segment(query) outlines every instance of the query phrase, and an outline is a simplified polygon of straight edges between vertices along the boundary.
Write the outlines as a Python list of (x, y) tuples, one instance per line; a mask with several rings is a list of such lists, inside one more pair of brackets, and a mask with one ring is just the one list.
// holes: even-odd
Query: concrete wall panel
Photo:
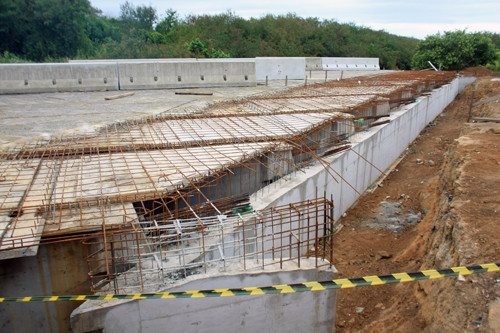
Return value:
[(257, 57), (255, 60), (255, 67), (257, 79), (259, 81), (266, 80), (266, 75), (269, 80), (284, 80), (287, 78), (290, 80), (303, 80), (305, 77), (305, 72), (306, 60), (302, 57)]
[(180, 88), (209, 87), (230, 86), (256, 86), (255, 70), (253, 61), (233, 61), (229, 62), (217, 61), (198, 61), (171, 62), (165, 62), (127, 63), (123, 62), (118, 64), (120, 76), (120, 90), (147, 89)]
[(70, 60), (67, 62), (72, 63), (81, 63), (85, 64), (104, 63), (132, 63), (155, 62), (175, 62), (190, 61), (194, 61), (197, 59), (195, 58), (153, 58), (149, 59), (106, 59), (84, 60)]
[(60, 64), (0, 64), (0, 93), (5, 94), (30, 93), (74, 91), (118, 90), (118, 78), (116, 65), (112, 64), (72, 64), (62, 63)]
[(322, 57), (322, 69), (330, 71), (331, 70), (335, 71), (336, 70), (350, 71), (363, 70), (363, 71), (370, 70), (380, 70), (379, 62), (379, 58), (352, 58), (330, 57)]
[(105, 61), (79, 62), (52, 64), (0, 64), (0, 94), (58, 92), (69, 91), (73, 92), (82, 91), (151, 89), (239, 86), (256, 86), (255, 63), (254, 59), (224, 59), (216, 60), (208, 59), (201, 61), (194, 59), (178, 60), (157, 60), (149, 59), (145, 61), (119, 61), (115, 62)]
[[(302, 293), (235, 297), (185, 299), (137, 300), (126, 302), (88, 302), (72, 313), (72, 327), (74, 332), (85, 332), (102, 330), (108, 332), (243, 332), (332, 332), (334, 327), (336, 291), (332, 290), (324, 292), (306, 292)], [(256, 274), (216, 275), (204, 278), (193, 276), (191, 280), (166, 291), (176, 291), (275, 285), (311, 281), (321, 281), (335, 279), (334, 271), (310, 269), (287, 271), (272, 271)]]
[[(74, 241), (43, 245), (37, 255), (32, 257), (26, 257), (4, 260), (0, 261), (0, 293), (3, 297), (7, 296), (18, 297), (28, 296), (88, 294), (90, 290), (90, 283), (88, 277), (88, 265), (83, 259), (85, 254), (79, 241)], [(32, 302), (12, 303), (1, 303), (0, 320), (0, 332), (70, 332), (70, 313), (83, 302)]]
[(306, 71), (321, 70), (323, 70), (322, 62), (322, 58), (320, 57), (306, 57), (305, 60)]

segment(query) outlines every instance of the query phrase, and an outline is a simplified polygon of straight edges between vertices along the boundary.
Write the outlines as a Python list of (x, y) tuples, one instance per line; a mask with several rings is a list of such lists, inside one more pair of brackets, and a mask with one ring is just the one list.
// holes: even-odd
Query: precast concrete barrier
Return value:
[(308, 71), (323, 70), (322, 58), (320, 57), (306, 57), (305, 60), (305, 66), (306, 66), (305, 70)]
[(0, 64), (0, 94), (38, 93), (47, 92), (63, 92), (111, 90), (118, 90), (118, 76), (116, 64), (109, 63), (91, 64), (51, 63), (44, 64)]
[(326, 71), (336, 70), (349, 71), (364, 70), (362, 71), (373, 70), (380, 70), (379, 58), (352, 58), (348, 57), (344, 58), (340, 57), (322, 57), (322, 69)]
[(72, 60), (68, 63), (26, 64), (0, 64), (0, 94), (79, 91), (121, 90), (179, 88), (256, 86), (257, 81), (272, 80), (301, 80), (305, 78), (305, 71), (322, 70), (326, 71), (337, 70), (346, 71), (365, 70), (380, 70), (378, 58), (286, 57), (259, 57), (255, 58), (187, 59), (123, 59), (101, 60)]
[(292, 80), (303, 80), (305, 77), (305, 73), (306, 61), (304, 57), (257, 57), (255, 60), (255, 67), (257, 79), (258, 81), (269, 80), (283, 80), (287, 79)]
[(119, 90), (213, 87), (233, 87), (256, 86), (255, 59), (208, 59), (198, 60), (194, 59), (170, 60), (147, 59), (143, 60), (112, 60), (73, 61), (69, 63), (27, 64), (0, 64), (0, 94), (39, 93), (49, 92)]
[(147, 89), (178, 88), (212, 87), (237, 86), (256, 86), (255, 66), (253, 60), (225, 61), (211, 61), (207, 59), (203, 61), (192, 60), (179, 62), (175, 61), (163, 61), (139, 63), (135, 62), (122, 62), (118, 63), (120, 82), (120, 90)]
[(100, 63), (136, 63), (151, 62), (168, 61), (172, 62), (173, 61), (177, 62), (188, 61), (196, 61), (196, 58), (152, 58), (148, 59), (104, 59), (82, 60), (70, 60), (67, 62), (72, 63), (83, 63), (87, 64)]

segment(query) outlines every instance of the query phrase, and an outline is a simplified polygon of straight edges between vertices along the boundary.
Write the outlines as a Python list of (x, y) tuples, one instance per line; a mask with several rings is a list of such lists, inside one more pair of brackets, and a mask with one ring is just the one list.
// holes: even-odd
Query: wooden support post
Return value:
[(467, 122), (470, 122), (472, 115), (472, 110), (474, 98), (474, 93), (475, 93), (473, 90), (472, 94), (470, 104), (468, 115)]

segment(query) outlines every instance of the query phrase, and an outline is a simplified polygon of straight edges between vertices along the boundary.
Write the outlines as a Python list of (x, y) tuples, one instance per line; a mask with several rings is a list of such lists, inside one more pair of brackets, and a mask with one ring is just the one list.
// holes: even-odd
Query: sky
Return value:
[[(158, 0), (128, 0), (135, 5), (145, 5), (154, 7), (160, 16), (164, 16), (165, 11), (170, 8), (176, 11), (180, 16), (209, 14), (210, 15), (223, 13), (229, 10), (238, 16), (247, 19), (251, 17), (259, 18), (267, 14), (277, 15), (290, 13), (294, 13), (298, 16), (334, 20), (340, 23), (352, 23), (377, 30), (384, 30), (394, 34), (424, 39), (426, 36), (446, 31), (464, 30), (468, 32), (485, 31), (500, 33), (500, 0), (422, 0), (418, 1), (398, 0), (258, 0), (236, 0), (232, 1), (212, 0), (172, 0), (168, 1)], [(120, 5), (126, 0), (90, 0), (93, 6), (101, 10), (104, 15), (117, 17), (120, 13)]]

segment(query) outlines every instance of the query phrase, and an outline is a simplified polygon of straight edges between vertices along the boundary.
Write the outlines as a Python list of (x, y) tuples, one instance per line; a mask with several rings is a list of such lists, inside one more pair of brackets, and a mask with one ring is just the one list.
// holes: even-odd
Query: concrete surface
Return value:
[(50, 92), (153, 89), (234, 86), (255, 86), (257, 81), (274, 80), (304, 80), (306, 70), (342, 71), (379, 70), (378, 58), (350, 58), (290, 57), (258, 57), (254, 58), (194, 59), (120, 59), (98, 60), (72, 60), (68, 63), (10, 64), (0, 64), (0, 94), (17, 94)]
[[(129, 119), (136, 119), (146, 116), (156, 115), (161, 113), (188, 112), (204, 107), (211, 103), (238, 98), (242, 98), (284, 90), (289, 88), (306, 84), (305, 79), (299, 80), (288, 80), (285, 87), (285, 80), (270, 80), (267, 87), (264, 83), (251, 87), (228, 87), (164, 90), (137, 90), (133, 96), (107, 101), (103, 98), (120, 94), (116, 91), (79, 93), (75, 92), (14, 95), (0, 95), (0, 146), (16, 141), (22, 144), (28, 141), (45, 140), (53, 136), (92, 133), (98, 127)], [(375, 74), (371, 71), (361, 72), (329, 72), (326, 80), (337, 80), (342, 75), (346, 77)], [(325, 71), (310, 71), (308, 75), (307, 84), (325, 82)], [(188, 92), (210, 92), (213, 96), (175, 95), (175, 91)], [(381, 71), (376, 74), (391, 73), (391, 71)]]
[(196, 61), (196, 58), (151, 58), (147, 59), (104, 59), (82, 60), (69, 60), (68, 63), (82, 63), (86, 64), (101, 63), (132, 63), (130, 62), (139, 63), (147, 62), (149, 63), (153, 62), (153, 63), (161, 61), (162, 62), (167, 62)]
[(336, 71), (341, 70), (345, 71), (370, 70), (380, 70), (379, 62), (379, 58), (352, 58), (330, 57), (322, 57), (322, 69), (329, 71)]
[(199, 61), (195, 59), (177, 60), (157, 60), (149, 59), (145, 61), (123, 61), (79, 62), (52, 64), (0, 64), (0, 94), (76, 91), (120, 90), (141, 89), (184, 88), (188, 87), (251, 86), (256, 86), (255, 69), (255, 61), (251, 59), (233, 59), (221, 61), (214, 61), (210, 59)]
[(258, 81), (265, 81), (267, 76), (268, 80), (284, 80), (288, 77), (288, 80), (303, 80), (305, 76), (305, 69), (306, 65), (304, 57), (257, 57), (255, 60), (255, 64), (256, 76)]
[(118, 77), (117, 68), (115, 64), (106, 63), (92, 64), (47, 63), (45, 64), (0, 64), (0, 94), (10, 94), (52, 92), (69, 91), (88, 91), (111, 90), (118, 90)]
[(118, 63), (120, 79), (120, 90), (149, 89), (176, 88), (211, 87), (228, 86), (236, 87), (243, 86), (255, 86), (256, 84), (254, 60), (239, 60), (235, 59), (232, 61), (214, 61), (210, 60), (202, 61), (160, 62), (146, 62), (142, 63), (130, 62), (122, 62)]
[[(43, 245), (35, 257), (25, 257), (0, 261), (0, 296), (5, 297), (14, 297), (50, 295), (87, 294), (90, 288), (90, 282), (88, 278), (88, 266), (84, 259), (84, 249), (79, 241)], [(0, 332), (70, 332), (70, 313), (83, 302), (24, 302), (22, 303), (1, 303), (0, 318)]]
[(306, 71), (310, 71), (315, 70), (313, 71), (319, 70), (323, 70), (322, 63), (322, 58), (320, 57), (306, 57), (305, 60), (306, 67)]
[(251, 196), (251, 202), (254, 209), (259, 210), (305, 200), (314, 196), (316, 192), (321, 193), (325, 191), (328, 198), (333, 195), (335, 207), (334, 216), (335, 221), (360, 197), (346, 182), (347, 181), (361, 194), (382, 174), (365, 160), (359, 158), (359, 154), (381, 170), (386, 170), (418, 135), (456, 96), (460, 92), (459, 88), (464, 87), (466, 83), (471, 83), (476, 78), (457, 78), (451, 83), (434, 90), (430, 96), (418, 98), (418, 102), (402, 106), (390, 114), (390, 123), (372, 128), (366, 131), (357, 133), (349, 138), (352, 145), (352, 150), (347, 150), (325, 159), (337, 174), (335, 181), (323, 165), (319, 163), (306, 169), (306, 173), (294, 173), (281, 179)]
[[(118, 301), (88, 301), (72, 313), (71, 321), (73, 332), (87, 332), (99, 330), (106, 332), (261, 332), (332, 332), (334, 327), (336, 291), (308, 292), (287, 294), (244, 296), (213, 298), (173, 299)], [(300, 269), (297, 267), (262, 271), (257, 273), (221, 274), (217, 271), (191, 276), (165, 291), (178, 291), (277, 285), (302, 282), (331, 280), (335, 278), (336, 270), (308, 268), (305, 259)], [(314, 259), (310, 258), (310, 265), (314, 264)]]

